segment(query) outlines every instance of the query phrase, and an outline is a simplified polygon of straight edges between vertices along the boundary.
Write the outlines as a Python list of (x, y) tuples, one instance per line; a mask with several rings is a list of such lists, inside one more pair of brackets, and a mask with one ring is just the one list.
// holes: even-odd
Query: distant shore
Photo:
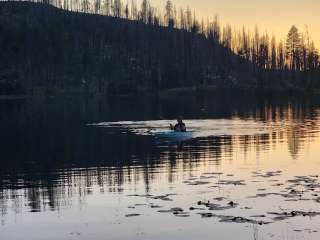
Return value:
[(320, 91), (318, 90), (309, 91), (298, 89), (274, 89), (234, 88), (223, 88), (212, 86), (206, 87), (186, 87), (166, 89), (160, 91), (154, 92), (147, 90), (141, 89), (133, 93), (109, 94), (105, 92), (88, 92), (80, 90), (70, 91), (35, 91), (29, 94), (0, 95), (0, 100), (13, 100), (26, 99), (32, 97), (47, 97), (70, 96), (101, 96), (117, 98), (122, 98), (149, 97), (186, 97), (199, 96), (203, 95), (206, 96), (214, 94), (215, 95), (224, 95), (235, 94), (240, 96), (244, 94), (254, 96), (263, 96), (267, 97), (280, 96), (316, 96), (320, 95)]
[(28, 95), (0, 95), (0, 100), (12, 100), (25, 99), (29, 97)]

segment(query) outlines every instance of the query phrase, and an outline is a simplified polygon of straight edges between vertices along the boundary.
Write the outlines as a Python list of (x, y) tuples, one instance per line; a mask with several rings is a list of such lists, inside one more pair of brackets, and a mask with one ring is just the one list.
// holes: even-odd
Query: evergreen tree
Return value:
[(300, 56), (301, 40), (301, 36), (296, 26), (292, 26), (288, 33), (286, 43), (286, 57), (289, 64), (291, 70), (300, 70)]

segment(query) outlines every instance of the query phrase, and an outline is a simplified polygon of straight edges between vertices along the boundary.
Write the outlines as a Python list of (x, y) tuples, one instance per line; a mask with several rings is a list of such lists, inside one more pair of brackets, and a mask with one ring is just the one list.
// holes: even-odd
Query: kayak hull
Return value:
[(159, 132), (155, 134), (155, 136), (156, 138), (170, 141), (175, 141), (179, 142), (189, 140), (193, 138), (194, 138), (194, 133), (190, 131), (185, 132), (171, 131), (167, 131), (165, 132)]

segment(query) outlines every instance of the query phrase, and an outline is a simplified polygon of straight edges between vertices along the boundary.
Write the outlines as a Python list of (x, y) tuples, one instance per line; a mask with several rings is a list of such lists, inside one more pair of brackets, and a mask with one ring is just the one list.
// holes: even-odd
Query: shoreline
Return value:
[(29, 95), (0, 95), (0, 100), (17, 100), (26, 99), (30, 97)]
[(236, 94), (246, 94), (250, 96), (272, 97), (276, 96), (280, 96), (287, 97), (285, 96), (300, 97), (304, 96), (307, 97), (311, 97), (320, 95), (320, 90), (316, 89), (312, 91), (310, 91), (299, 89), (266, 89), (244, 88), (224, 88), (218, 87), (210, 86), (205, 88), (187, 87), (175, 88), (167, 89), (156, 92), (149, 91), (145, 90), (141, 90), (135, 93), (121, 94), (109, 94), (101, 92), (71, 91), (60, 91), (48, 93), (41, 93), (37, 92), (36, 94), (12, 94), (14, 95), (6, 94), (0, 95), (0, 100), (17, 100), (30, 98), (37, 97), (48, 97), (71, 96), (95, 96), (113, 98), (157, 97), (163, 98), (170, 97), (192, 97), (204, 95), (207, 96), (213, 94), (221, 95)]

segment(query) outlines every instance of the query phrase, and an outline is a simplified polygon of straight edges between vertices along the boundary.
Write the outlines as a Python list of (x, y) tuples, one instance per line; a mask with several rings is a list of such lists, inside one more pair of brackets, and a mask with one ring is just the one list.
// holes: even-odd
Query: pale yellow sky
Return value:
[[(273, 34), (279, 39), (285, 38), (287, 32), (292, 25), (296, 25), (303, 32), (306, 24), (308, 26), (309, 32), (312, 38), (315, 42), (318, 48), (320, 47), (320, 0), (171, 0), (178, 7), (189, 7), (196, 10), (196, 14), (200, 17), (210, 17), (215, 15), (219, 15), (220, 19), (223, 24), (229, 23), (236, 27), (241, 27), (244, 25), (253, 30), (256, 24), (261, 32), (268, 31), (268, 33)], [(165, 4), (166, 0), (150, 0), (153, 6), (161, 6)]]

